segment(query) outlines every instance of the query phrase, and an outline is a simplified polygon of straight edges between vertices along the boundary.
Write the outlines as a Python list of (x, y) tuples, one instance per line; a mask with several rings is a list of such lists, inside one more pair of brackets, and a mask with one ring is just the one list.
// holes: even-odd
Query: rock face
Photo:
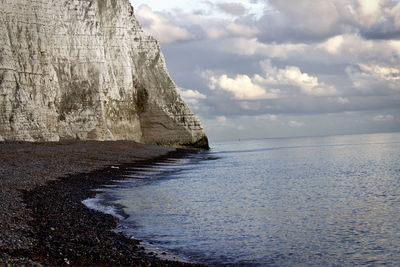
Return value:
[(128, 0), (0, 0), (0, 140), (25, 141), (55, 141), (67, 139), (100, 140), (133, 140), (139, 142), (207, 148), (208, 142), (200, 122), (183, 101), (167, 71), (164, 59), (157, 41), (144, 33), (134, 15), (134, 11)]

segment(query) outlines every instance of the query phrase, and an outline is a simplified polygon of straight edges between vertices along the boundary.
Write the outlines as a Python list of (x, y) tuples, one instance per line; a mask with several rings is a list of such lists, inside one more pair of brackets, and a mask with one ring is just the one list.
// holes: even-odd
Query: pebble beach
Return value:
[(197, 264), (175, 261), (173, 257), (169, 260), (164, 260), (162, 256), (148, 251), (141, 245), (140, 240), (134, 240), (112, 231), (118, 224), (117, 218), (89, 209), (83, 205), (82, 201), (95, 195), (95, 189), (112, 182), (113, 177), (120, 176), (128, 167), (147, 166), (174, 157), (183, 157), (189, 152), (184, 150), (143, 144), (127, 141), (102, 142), (98, 141), (65, 141), (54, 143), (0, 142), (0, 265), (63, 266), (193, 266)]

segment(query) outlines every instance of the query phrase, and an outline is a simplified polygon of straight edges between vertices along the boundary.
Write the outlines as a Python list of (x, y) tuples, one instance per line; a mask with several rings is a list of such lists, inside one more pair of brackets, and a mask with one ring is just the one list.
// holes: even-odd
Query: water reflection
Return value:
[(146, 170), (140, 179), (136, 179), (137, 170), (132, 170), (132, 186), (126, 183), (117, 189), (112, 188), (106, 193), (113, 196), (113, 202), (123, 206), (125, 212), (131, 216), (122, 222), (122, 227), (127, 234), (153, 242), (162, 247), (181, 253), (195, 260), (211, 264), (245, 264), (290, 266), (297, 265), (385, 265), (394, 266), (400, 262), (400, 180), (399, 176), (400, 156), (400, 134), (337, 137), (255, 140), (243, 142), (217, 144), (212, 153), (201, 153), (194, 155), (188, 162), (169, 165), (160, 164), (155, 170)]

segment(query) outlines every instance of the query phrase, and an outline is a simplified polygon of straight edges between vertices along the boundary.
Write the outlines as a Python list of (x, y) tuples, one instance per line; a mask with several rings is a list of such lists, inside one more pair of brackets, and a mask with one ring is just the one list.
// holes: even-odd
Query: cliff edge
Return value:
[(92, 140), (133, 140), (138, 142), (204, 148), (208, 148), (208, 141), (200, 122), (180, 97), (176, 86), (169, 76), (158, 42), (152, 37), (145, 34), (135, 17), (133, 8), (127, 0), (0, 0), (0, 141), (55, 141), (71, 139)]

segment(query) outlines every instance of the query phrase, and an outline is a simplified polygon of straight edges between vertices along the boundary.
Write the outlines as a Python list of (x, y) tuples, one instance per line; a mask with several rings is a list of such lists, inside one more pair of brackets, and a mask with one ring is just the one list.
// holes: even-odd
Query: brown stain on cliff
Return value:
[(0, 140), (55, 141), (68, 138), (110, 140), (126, 139), (143, 142), (178, 146), (201, 147), (208, 145), (206, 136), (199, 121), (183, 101), (168, 73), (158, 42), (152, 37), (145, 34), (135, 17), (133, 8), (127, 0), (84, 0), (80, 1), (56, 0), (51, 2), (43, 0), (33, 1), (21, 0), (16, 2), (10, 1), (0, 7), (0, 13), (8, 13), (7, 18), (0, 21), (0, 27), (6, 30), (0, 32), (2, 45), (0, 49), (0, 87), (2, 116), (0, 120)]

